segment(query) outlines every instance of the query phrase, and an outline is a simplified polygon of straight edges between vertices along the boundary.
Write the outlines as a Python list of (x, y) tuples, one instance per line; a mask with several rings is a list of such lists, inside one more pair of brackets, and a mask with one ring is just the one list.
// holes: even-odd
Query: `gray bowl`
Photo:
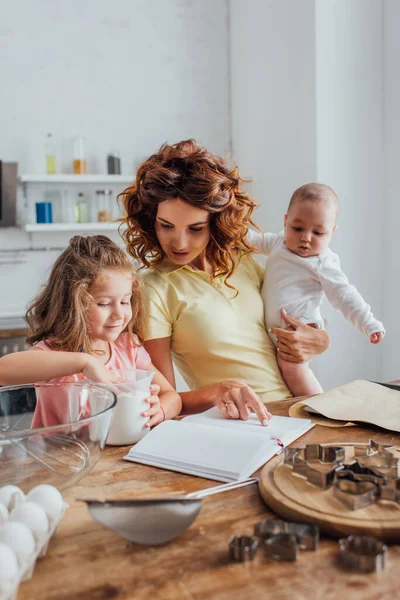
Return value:
[(35, 486), (44, 483), (63, 489), (74, 484), (92, 469), (98, 460), (106, 441), (117, 399), (113, 392), (102, 385), (89, 382), (81, 383), (43, 383), (14, 386), (0, 387), (0, 487), (11, 484), (19, 486), (25, 493)]

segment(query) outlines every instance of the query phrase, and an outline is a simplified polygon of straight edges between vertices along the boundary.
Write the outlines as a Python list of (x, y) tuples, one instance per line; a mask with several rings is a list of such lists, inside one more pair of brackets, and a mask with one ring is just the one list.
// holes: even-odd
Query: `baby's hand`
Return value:
[(373, 344), (378, 344), (383, 338), (385, 334), (384, 332), (378, 331), (380, 332), (376, 332), (370, 335), (370, 342)]
[(158, 395), (160, 390), (160, 386), (156, 384), (150, 385), (150, 390), (151, 396), (145, 400), (150, 405), (148, 409), (142, 413), (142, 416), (148, 416), (150, 417), (144, 427), (149, 428), (158, 424), (165, 420), (165, 414), (163, 409), (160, 404), (160, 401)]

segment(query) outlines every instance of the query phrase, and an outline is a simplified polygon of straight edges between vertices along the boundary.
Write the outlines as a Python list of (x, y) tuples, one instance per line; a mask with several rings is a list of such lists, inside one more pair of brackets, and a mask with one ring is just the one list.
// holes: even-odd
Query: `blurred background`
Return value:
[[(255, 221), (266, 231), (280, 231), (291, 193), (305, 182), (318, 181), (333, 186), (340, 199), (339, 227), (331, 248), (340, 255), (343, 269), (387, 327), (387, 337), (376, 348), (327, 304), (324, 309), (332, 344), (328, 352), (313, 362), (314, 370), (325, 388), (358, 378), (388, 380), (399, 377), (398, 262), (400, 208), (397, 186), (397, 161), (400, 154), (400, 101), (399, 40), (400, 4), (397, 0), (113, 0), (71, 0), (65, 4), (43, 0), (17, 0), (3, 4), (0, 21), (0, 161), (18, 164), (17, 211), (12, 227), (0, 213), (4, 226), (0, 228), (0, 330), (9, 331), (0, 338), (0, 353), (19, 345), (26, 303), (37, 291), (54, 259), (76, 231), (105, 232), (118, 241), (117, 227), (108, 222), (117, 216), (115, 197), (132, 178), (138, 163), (167, 141), (172, 143), (191, 137), (215, 153), (238, 162), (242, 175), (253, 180), (249, 187), (259, 205)], [(53, 205), (52, 225), (45, 213), (34, 211), (37, 203)], [(83, 170), (76, 181), (76, 159)]]

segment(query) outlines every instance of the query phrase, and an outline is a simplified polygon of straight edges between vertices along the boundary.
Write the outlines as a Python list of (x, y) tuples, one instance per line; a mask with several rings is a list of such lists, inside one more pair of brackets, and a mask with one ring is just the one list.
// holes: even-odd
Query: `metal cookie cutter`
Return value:
[(266, 555), (275, 560), (282, 561), (294, 561), (298, 559), (299, 547), (296, 536), (288, 533), (281, 533), (263, 540), (263, 544)]
[(370, 481), (358, 481), (344, 478), (336, 479), (332, 495), (352, 510), (356, 510), (374, 503), (378, 497), (379, 493), (379, 487), (374, 483)]
[(400, 463), (399, 458), (394, 456), (393, 452), (397, 450), (396, 446), (381, 444), (371, 439), (367, 444), (356, 444), (352, 449), (352, 459), (356, 459), (361, 465), (392, 470), (393, 468), (394, 471), (393, 477), (397, 477)]
[(337, 473), (334, 485), (334, 496), (345, 504), (352, 510), (367, 506), (378, 500), (385, 500), (395, 502), (400, 504), (400, 478), (396, 478), (385, 475), (377, 470), (362, 465), (357, 461), (353, 461), (350, 465), (345, 465), (343, 470)]
[(356, 571), (365, 573), (377, 571), (382, 571), (386, 565), (388, 554), (387, 546), (382, 542), (373, 537), (363, 536), (350, 536), (339, 540), (339, 557), (342, 564), (347, 568)]
[[(289, 448), (285, 449), (284, 460), (284, 464), (292, 468), (293, 474), (306, 478), (309, 483), (323, 490), (328, 489), (334, 482), (336, 472), (343, 468), (342, 463), (345, 457), (345, 451), (343, 447), (324, 446), (313, 444), (308, 445), (303, 448)], [(327, 470), (322, 470), (318, 464), (323, 465), (333, 465)]]
[(344, 447), (334, 446), (325, 446), (317, 444), (309, 444), (302, 448), (296, 447), (285, 448), (284, 453), (284, 463), (293, 466), (297, 460), (309, 461), (312, 460), (317, 460), (323, 463), (340, 463), (344, 461), (345, 457), (345, 451)]
[(254, 559), (257, 553), (259, 542), (258, 538), (253, 536), (243, 535), (236, 536), (232, 536), (229, 542), (229, 555), (231, 560), (238, 562), (242, 562), (249, 561)]
[(372, 468), (367, 466), (363, 466), (358, 460), (355, 460), (350, 463), (345, 465), (342, 470), (337, 472), (336, 479), (346, 479), (355, 481), (370, 482), (374, 483), (376, 485), (380, 485), (385, 483), (386, 479), (384, 475), (380, 472)]
[(395, 479), (387, 479), (386, 482), (379, 486), (379, 499), (384, 500), (400, 503), (400, 477)]
[(287, 534), (295, 536), (298, 547), (302, 550), (314, 550), (318, 547), (319, 541), (319, 528), (315, 525), (288, 522), (281, 520), (266, 519), (254, 525), (254, 535), (263, 540), (269, 539), (281, 534)]

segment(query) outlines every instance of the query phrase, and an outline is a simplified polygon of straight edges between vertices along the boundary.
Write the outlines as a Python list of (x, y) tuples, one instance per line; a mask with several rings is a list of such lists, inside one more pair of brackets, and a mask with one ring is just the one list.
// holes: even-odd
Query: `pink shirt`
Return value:
[[(134, 336), (135, 343), (132, 342), (128, 333), (122, 333), (115, 342), (109, 343), (110, 351), (110, 358), (104, 366), (110, 370), (116, 370), (125, 369), (134, 370), (138, 369), (145, 370), (149, 368), (151, 364), (151, 359), (144, 347), (139, 345), (140, 343), (138, 338)], [(54, 391), (48, 392), (42, 389), (38, 398), (34, 416), (32, 421), (31, 428), (41, 427), (60, 424), (71, 421), (70, 412), (70, 403), (66, 391), (61, 389)], [(47, 380), (47, 382), (66, 383), (81, 381), (86, 379), (82, 373)], [(56, 351), (44, 341), (36, 343), (35, 348), (45, 351)], [(81, 406), (80, 417), (90, 416), (90, 408), (86, 406)]]

